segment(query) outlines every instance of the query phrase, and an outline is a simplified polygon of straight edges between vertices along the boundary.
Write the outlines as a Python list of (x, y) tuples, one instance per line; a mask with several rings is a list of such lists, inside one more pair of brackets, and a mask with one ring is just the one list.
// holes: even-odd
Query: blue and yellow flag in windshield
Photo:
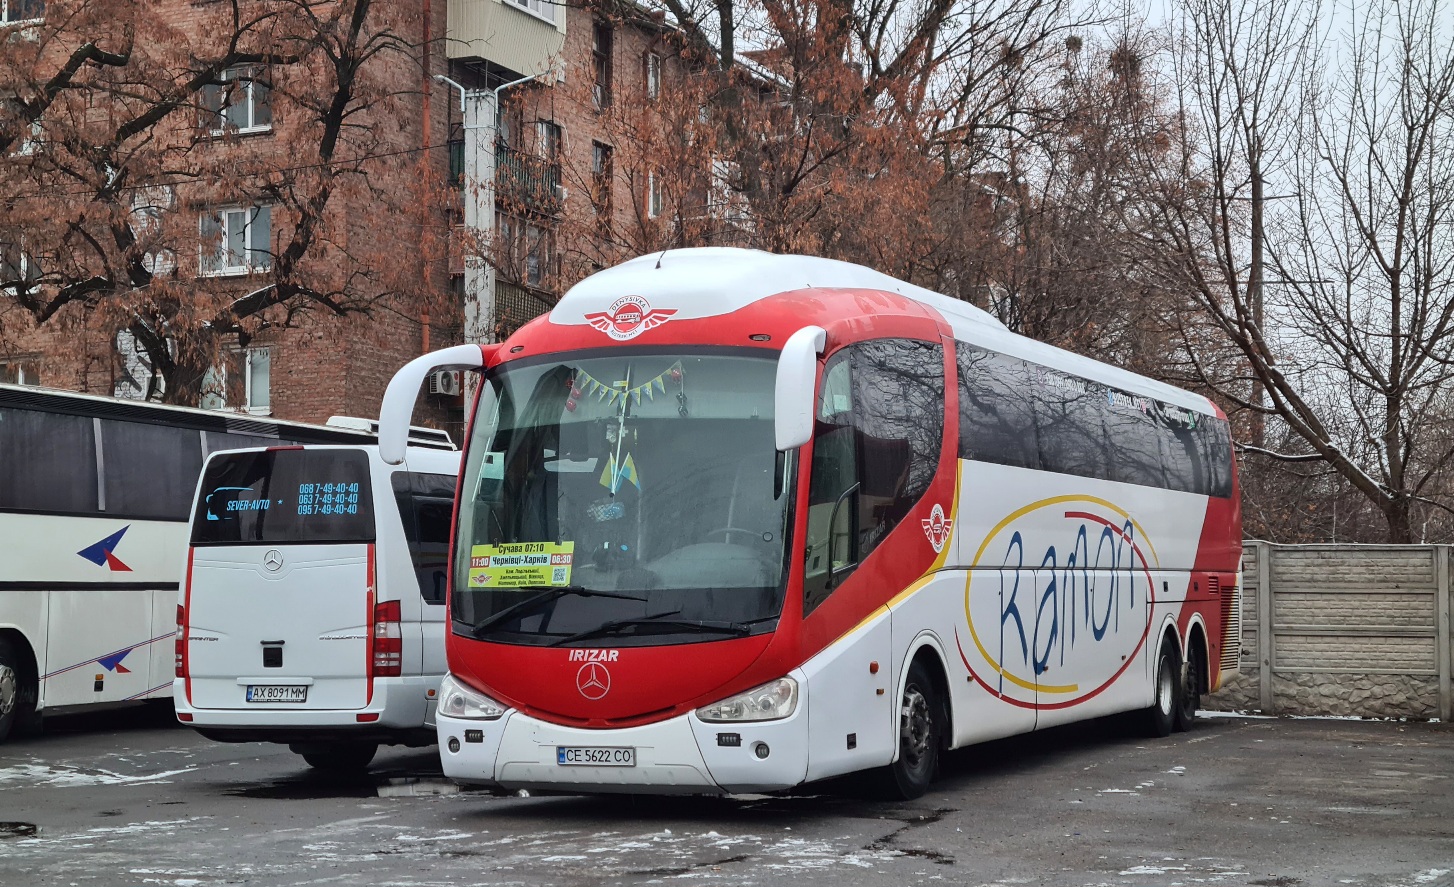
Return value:
[(640, 481), (634, 461), (631, 455), (627, 454), (619, 467), (619, 469), (614, 455), (610, 456), (600, 478), (600, 484), (614, 492), (620, 487), (622, 481), (630, 482), (640, 491)]

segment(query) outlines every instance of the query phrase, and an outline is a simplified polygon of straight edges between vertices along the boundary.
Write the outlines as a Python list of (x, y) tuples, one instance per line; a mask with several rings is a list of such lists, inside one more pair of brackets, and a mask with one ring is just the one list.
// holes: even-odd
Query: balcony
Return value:
[(552, 59), (558, 57), (564, 47), (566, 6), (545, 0), (449, 0), (447, 11), (449, 27), (445, 51), (450, 59), (486, 61), (522, 75), (545, 71)]
[(546, 159), (500, 144), (496, 149), (496, 171), (495, 178), (497, 203), (508, 209), (517, 208), (526, 212), (545, 214), (555, 214), (561, 211), (564, 196), (559, 162)]

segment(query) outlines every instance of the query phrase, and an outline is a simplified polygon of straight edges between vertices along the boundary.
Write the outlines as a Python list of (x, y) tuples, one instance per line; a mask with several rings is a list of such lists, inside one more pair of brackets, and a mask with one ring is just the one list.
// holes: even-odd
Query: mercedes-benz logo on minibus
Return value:
[(577, 677), (577, 688), (586, 699), (594, 701), (602, 698), (609, 692), (611, 679), (609, 672), (606, 667), (598, 662), (588, 662), (579, 669)]
[(270, 549), (265, 554), (263, 558), (263, 566), (270, 572), (276, 572), (281, 569), (283, 562), (283, 557), (280, 551), (276, 549)]

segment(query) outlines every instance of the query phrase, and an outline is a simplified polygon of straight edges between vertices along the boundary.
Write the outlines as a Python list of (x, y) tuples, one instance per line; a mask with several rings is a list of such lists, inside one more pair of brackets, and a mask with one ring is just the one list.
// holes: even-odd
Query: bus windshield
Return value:
[(772, 630), (783, 604), (791, 463), (775, 449), (773, 431), (774, 360), (765, 354), (614, 352), (502, 366), (483, 381), (476, 422), (462, 475), (452, 606), (454, 632), (505, 643), (637, 646), (723, 639)]

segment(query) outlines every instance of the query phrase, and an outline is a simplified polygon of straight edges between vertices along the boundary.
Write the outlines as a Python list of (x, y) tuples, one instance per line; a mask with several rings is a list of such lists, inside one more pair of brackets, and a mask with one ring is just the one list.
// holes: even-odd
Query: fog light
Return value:
[(461, 747), (459, 739), (456, 737), (451, 737), (448, 741), (448, 748), (451, 753), (458, 753)]
[(753, 752), (758, 759), (764, 759), (768, 758), (770, 751), (769, 746), (763, 742), (756, 742), (753, 747)]

